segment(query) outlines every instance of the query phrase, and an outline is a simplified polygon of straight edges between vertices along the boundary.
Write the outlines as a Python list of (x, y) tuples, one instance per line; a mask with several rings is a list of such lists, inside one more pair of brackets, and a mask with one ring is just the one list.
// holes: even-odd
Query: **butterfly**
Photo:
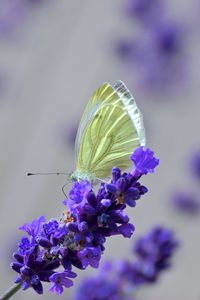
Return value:
[(84, 111), (77, 133), (75, 143), (76, 167), (76, 171), (71, 174), (71, 179), (92, 181), (98, 178), (101, 179), (108, 177), (112, 168), (114, 166), (124, 170), (130, 167), (130, 159), (129, 158), (135, 148), (145, 145), (145, 133), (142, 115), (136, 104), (135, 100), (125, 85), (122, 81), (117, 81), (113, 86), (108, 83), (105, 83), (95, 90)]

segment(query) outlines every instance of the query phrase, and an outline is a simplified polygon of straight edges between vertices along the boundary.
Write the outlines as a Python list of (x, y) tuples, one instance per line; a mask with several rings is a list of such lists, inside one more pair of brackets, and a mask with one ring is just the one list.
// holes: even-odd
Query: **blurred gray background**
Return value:
[[(189, 218), (178, 215), (168, 206), (171, 191), (178, 186), (186, 189), (191, 187), (199, 192), (199, 186), (193, 182), (188, 170), (188, 158), (192, 149), (200, 147), (199, 124), (200, 103), (199, 98), (199, 82), (200, 76), (199, 61), (199, 45), (198, 34), (194, 36), (190, 44), (190, 67), (192, 71), (189, 85), (184, 87), (176, 94), (149, 95), (133, 84), (134, 80), (125, 71), (115, 54), (114, 44), (126, 32), (130, 32), (129, 23), (120, 11), (123, 1), (117, 0), (86, 1), (76, 0), (61, 1), (43, 0), (31, 7), (12, 35), (0, 37), (0, 205), (0, 292), (6, 290), (12, 283), (17, 274), (9, 269), (9, 265), (12, 260), (12, 254), (21, 235), (18, 226), (44, 214), (47, 219), (60, 216), (63, 208), (62, 204), (63, 196), (61, 189), (66, 180), (63, 176), (50, 176), (26, 177), (27, 172), (70, 171), (75, 169), (75, 159), (71, 136), (76, 128), (84, 108), (94, 89), (106, 81), (113, 84), (118, 78), (125, 82), (133, 94), (144, 116), (147, 134), (147, 146), (151, 148), (160, 159), (160, 165), (155, 174), (146, 176), (142, 181), (149, 189), (149, 193), (139, 201), (136, 208), (128, 209), (131, 219), (137, 228), (132, 241), (118, 237), (108, 239), (104, 258), (131, 258), (131, 246), (135, 236), (146, 231), (154, 224), (164, 224), (175, 230), (182, 246), (175, 257), (172, 270), (162, 275), (159, 284), (145, 290), (138, 298), (152, 300), (158, 299), (167, 300), (171, 299), (198, 300), (200, 296), (199, 264), (200, 242), (199, 230), (200, 218)], [(188, 16), (188, 7), (198, 27), (198, 15), (195, 20), (195, 2), (171, 1), (172, 12), (180, 12), (180, 18), (192, 19)], [(45, 286), (45, 293), (42, 297), (34, 293), (32, 289), (16, 294), (12, 299), (56, 299), (56, 295), (48, 293), (48, 286)], [(88, 267), (88, 271), (80, 272), (80, 276), (75, 281), (74, 288), (65, 291), (60, 299), (68, 299), (82, 277), (90, 271)]]

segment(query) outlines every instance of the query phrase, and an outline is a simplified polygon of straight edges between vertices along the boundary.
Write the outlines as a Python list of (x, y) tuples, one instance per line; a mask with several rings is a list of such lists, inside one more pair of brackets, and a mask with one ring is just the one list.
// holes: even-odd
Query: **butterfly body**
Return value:
[(69, 177), (69, 178), (71, 181), (75, 181), (88, 180), (90, 182), (94, 183), (96, 181), (97, 177), (98, 176), (94, 176), (96, 175), (91, 173), (85, 171), (85, 172), (82, 170), (77, 170), (73, 172), (72, 172)]
[(122, 81), (117, 81), (114, 87), (107, 83), (105, 83), (98, 88), (93, 94), (86, 107), (80, 123), (76, 138), (75, 147), (77, 165), (76, 170), (72, 175), (72, 178), (77, 180), (86, 179), (90, 181), (93, 181), (98, 178), (102, 179), (108, 177), (113, 166), (118, 167), (122, 169), (126, 169), (130, 166), (130, 162), (129, 158), (135, 148), (141, 145), (145, 146), (145, 134), (142, 116), (136, 104), (134, 99)]

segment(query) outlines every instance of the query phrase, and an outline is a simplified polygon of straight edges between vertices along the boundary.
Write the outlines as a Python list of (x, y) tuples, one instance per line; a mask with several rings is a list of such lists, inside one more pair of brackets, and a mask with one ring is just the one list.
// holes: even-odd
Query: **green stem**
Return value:
[(20, 290), (22, 283), (21, 281), (20, 283), (16, 284), (9, 289), (2, 295), (0, 296), (0, 300), (6, 300), (10, 298), (19, 290)]

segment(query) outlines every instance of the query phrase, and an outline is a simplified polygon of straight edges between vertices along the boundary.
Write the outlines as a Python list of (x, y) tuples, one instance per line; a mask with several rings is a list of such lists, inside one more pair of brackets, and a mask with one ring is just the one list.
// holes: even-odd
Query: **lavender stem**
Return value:
[(0, 300), (6, 300), (10, 298), (21, 288), (22, 282), (21, 282), (17, 284), (16, 284), (7, 290), (4, 294), (0, 296)]

